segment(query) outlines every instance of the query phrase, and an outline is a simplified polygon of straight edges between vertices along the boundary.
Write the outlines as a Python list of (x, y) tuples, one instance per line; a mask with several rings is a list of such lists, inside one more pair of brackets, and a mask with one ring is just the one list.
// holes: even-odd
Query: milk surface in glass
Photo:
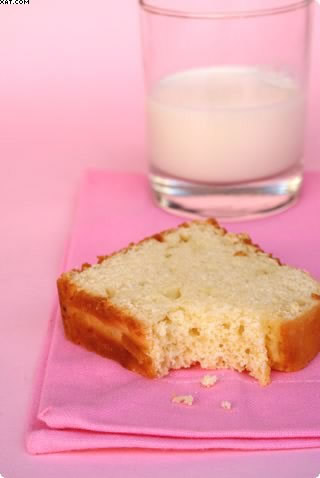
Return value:
[(249, 67), (220, 67), (189, 70), (165, 77), (155, 84), (148, 98), (148, 120), (152, 171), (182, 179), (218, 183), (248, 181), (269, 177), (287, 170), (301, 161), (303, 150), (303, 136), (304, 104), (302, 90), (294, 79), (284, 73)]

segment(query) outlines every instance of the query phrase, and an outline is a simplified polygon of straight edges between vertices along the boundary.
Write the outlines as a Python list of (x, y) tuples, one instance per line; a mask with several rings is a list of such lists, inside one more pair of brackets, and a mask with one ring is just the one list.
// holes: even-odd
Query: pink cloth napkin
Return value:
[[(320, 357), (316, 358), (305, 370), (289, 374), (273, 372), (271, 385), (263, 389), (247, 375), (223, 370), (213, 372), (220, 379), (213, 388), (205, 389), (199, 383), (205, 371), (198, 369), (176, 371), (161, 379), (150, 380), (124, 369), (118, 364), (87, 351), (67, 341), (64, 337), (60, 314), (56, 303), (50, 324), (47, 343), (34, 399), (32, 421), (27, 434), (27, 448), (30, 453), (43, 453), (72, 450), (105, 448), (134, 447), (172, 449), (278, 449), (320, 446)], [(95, 262), (96, 256), (106, 254), (158, 231), (178, 224), (183, 221), (158, 209), (152, 204), (146, 177), (135, 174), (111, 173), (93, 170), (88, 172), (81, 189), (73, 231), (67, 250), (64, 268), (69, 269), (85, 262)], [(230, 225), (229, 229), (236, 231), (248, 231), (256, 242), (286, 262), (308, 270), (316, 277), (320, 278), (320, 233), (319, 222), (320, 200), (320, 174), (308, 173), (306, 177), (304, 192), (300, 202), (292, 209), (280, 215), (257, 221)], [(190, 407), (171, 403), (172, 395), (193, 394), (194, 405)], [(231, 411), (220, 408), (221, 400), (229, 400), (233, 406)]]

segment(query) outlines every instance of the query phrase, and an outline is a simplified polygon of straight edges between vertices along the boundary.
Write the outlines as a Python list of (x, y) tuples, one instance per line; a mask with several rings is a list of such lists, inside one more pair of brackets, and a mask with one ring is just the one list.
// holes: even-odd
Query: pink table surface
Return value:
[[(55, 282), (71, 223), (76, 185), (84, 167), (95, 166), (126, 170), (143, 170), (145, 166), (143, 107), (143, 85), (137, 4), (134, 0), (105, 1), (71, 0), (30, 0), (29, 5), (17, 6), (0, 5), (0, 63), (2, 74), (0, 80), (0, 238), (0, 294), (1, 300), (0, 333), (0, 474), (6, 478), (101, 477), (111, 476), (136, 478), (153, 477), (263, 477), (299, 478), (316, 477), (320, 472), (320, 450), (261, 452), (216, 452), (172, 453), (136, 451), (108, 451), (31, 457), (24, 451), (23, 434), (26, 424), (26, 411), (30, 404), (33, 378), (45, 334), (55, 288)], [(320, 72), (320, 9), (318, 5), (315, 15), (315, 29), (312, 59), (309, 118), (306, 151), (306, 166), (319, 170)]]

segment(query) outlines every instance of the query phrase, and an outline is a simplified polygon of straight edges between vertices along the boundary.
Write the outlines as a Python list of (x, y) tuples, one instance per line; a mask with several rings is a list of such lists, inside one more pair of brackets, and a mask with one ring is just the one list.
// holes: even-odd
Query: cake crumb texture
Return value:
[(203, 376), (200, 382), (200, 384), (204, 387), (209, 388), (215, 385), (218, 379), (217, 376), (213, 375), (207, 375)]
[(192, 407), (194, 399), (192, 395), (181, 395), (179, 396), (175, 396), (172, 398), (172, 402), (174, 403), (187, 405)]
[(225, 400), (223, 401), (222, 401), (220, 405), (222, 406), (220, 407), (226, 410), (231, 410), (232, 406), (231, 402), (226, 400)]

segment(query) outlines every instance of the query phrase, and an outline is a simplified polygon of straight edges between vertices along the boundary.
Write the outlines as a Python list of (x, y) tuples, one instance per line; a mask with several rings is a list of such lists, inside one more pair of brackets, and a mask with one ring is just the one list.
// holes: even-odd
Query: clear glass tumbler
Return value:
[(147, 119), (151, 186), (156, 202), (168, 211), (189, 216), (214, 216), (223, 220), (234, 220), (261, 216), (282, 210), (294, 203), (299, 194), (303, 177), (303, 150), (306, 88), (312, 0), (141, 0), (144, 59), (147, 90)]

